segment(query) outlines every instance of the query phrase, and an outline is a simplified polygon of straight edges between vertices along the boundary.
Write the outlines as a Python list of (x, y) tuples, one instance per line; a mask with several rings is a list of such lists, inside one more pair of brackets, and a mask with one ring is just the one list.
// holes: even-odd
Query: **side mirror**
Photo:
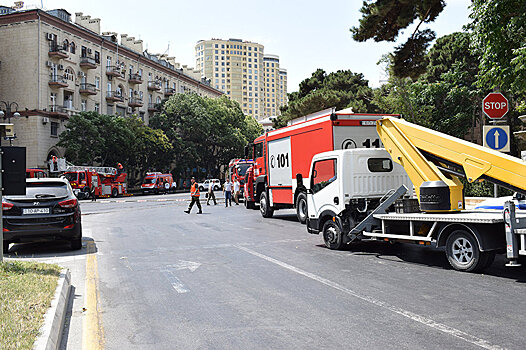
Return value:
[(297, 173), (299, 174), (296, 174), (297, 187), (303, 187), (303, 178), (301, 173)]

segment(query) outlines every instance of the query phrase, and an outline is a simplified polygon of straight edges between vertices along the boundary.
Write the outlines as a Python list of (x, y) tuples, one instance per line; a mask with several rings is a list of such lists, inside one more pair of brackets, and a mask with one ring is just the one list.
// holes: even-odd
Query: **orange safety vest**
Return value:
[(197, 182), (194, 182), (194, 184), (192, 184), (191, 189), (191, 196), (195, 197), (199, 197), (200, 196), (200, 192), (198, 187)]

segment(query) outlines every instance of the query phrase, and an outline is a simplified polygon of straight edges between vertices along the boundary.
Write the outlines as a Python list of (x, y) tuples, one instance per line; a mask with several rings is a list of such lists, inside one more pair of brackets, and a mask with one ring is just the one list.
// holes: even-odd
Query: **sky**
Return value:
[[(77, 0), (32, 0), (24, 2), (27, 7), (43, 7), (47, 9), (64, 8), (74, 16), (77, 11), (101, 20), (101, 30), (127, 34), (143, 40), (149, 53), (166, 53), (176, 57), (176, 61), (191, 67), (195, 66), (195, 46), (198, 40), (216, 38), (236, 38), (264, 44), (266, 54), (277, 54), (280, 58), (280, 66), (288, 71), (288, 92), (297, 91), (300, 82), (309, 77), (318, 67), (328, 72), (348, 69), (356, 73), (362, 73), (372, 87), (377, 87), (385, 81), (384, 69), (377, 64), (381, 57), (406, 40), (413, 32), (415, 25), (405, 30), (394, 43), (368, 41), (364, 43), (354, 42), (349, 28), (358, 25), (362, 0), (268, 0), (264, 1), (242, 0), (205, 0), (193, 1), (129, 0), (125, 1)], [(436, 21), (421, 27), (435, 30), (438, 37), (460, 30), (469, 20), (469, 0), (446, 0), (447, 5)], [(2, 2), (5, 6), (11, 3)]]

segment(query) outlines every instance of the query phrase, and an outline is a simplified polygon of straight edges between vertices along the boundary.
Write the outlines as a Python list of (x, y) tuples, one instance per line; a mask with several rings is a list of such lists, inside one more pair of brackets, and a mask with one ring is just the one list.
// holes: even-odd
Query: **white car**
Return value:
[(221, 189), (221, 183), (219, 179), (207, 179), (202, 183), (198, 183), (198, 187), (200, 191), (208, 190), (210, 185), (212, 185), (214, 191), (217, 191)]

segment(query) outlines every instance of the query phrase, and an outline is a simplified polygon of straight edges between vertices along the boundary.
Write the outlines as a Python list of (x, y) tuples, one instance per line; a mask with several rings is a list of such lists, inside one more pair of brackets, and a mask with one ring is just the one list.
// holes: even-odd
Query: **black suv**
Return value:
[(82, 243), (81, 210), (78, 202), (68, 181), (62, 178), (41, 178), (39, 179), (26, 179), (26, 195), (4, 196), (2, 200), (3, 220), (3, 250), (5, 254), (9, 250), (9, 243), (18, 243), (45, 240), (65, 240), (69, 241), (73, 250), (81, 249)]

